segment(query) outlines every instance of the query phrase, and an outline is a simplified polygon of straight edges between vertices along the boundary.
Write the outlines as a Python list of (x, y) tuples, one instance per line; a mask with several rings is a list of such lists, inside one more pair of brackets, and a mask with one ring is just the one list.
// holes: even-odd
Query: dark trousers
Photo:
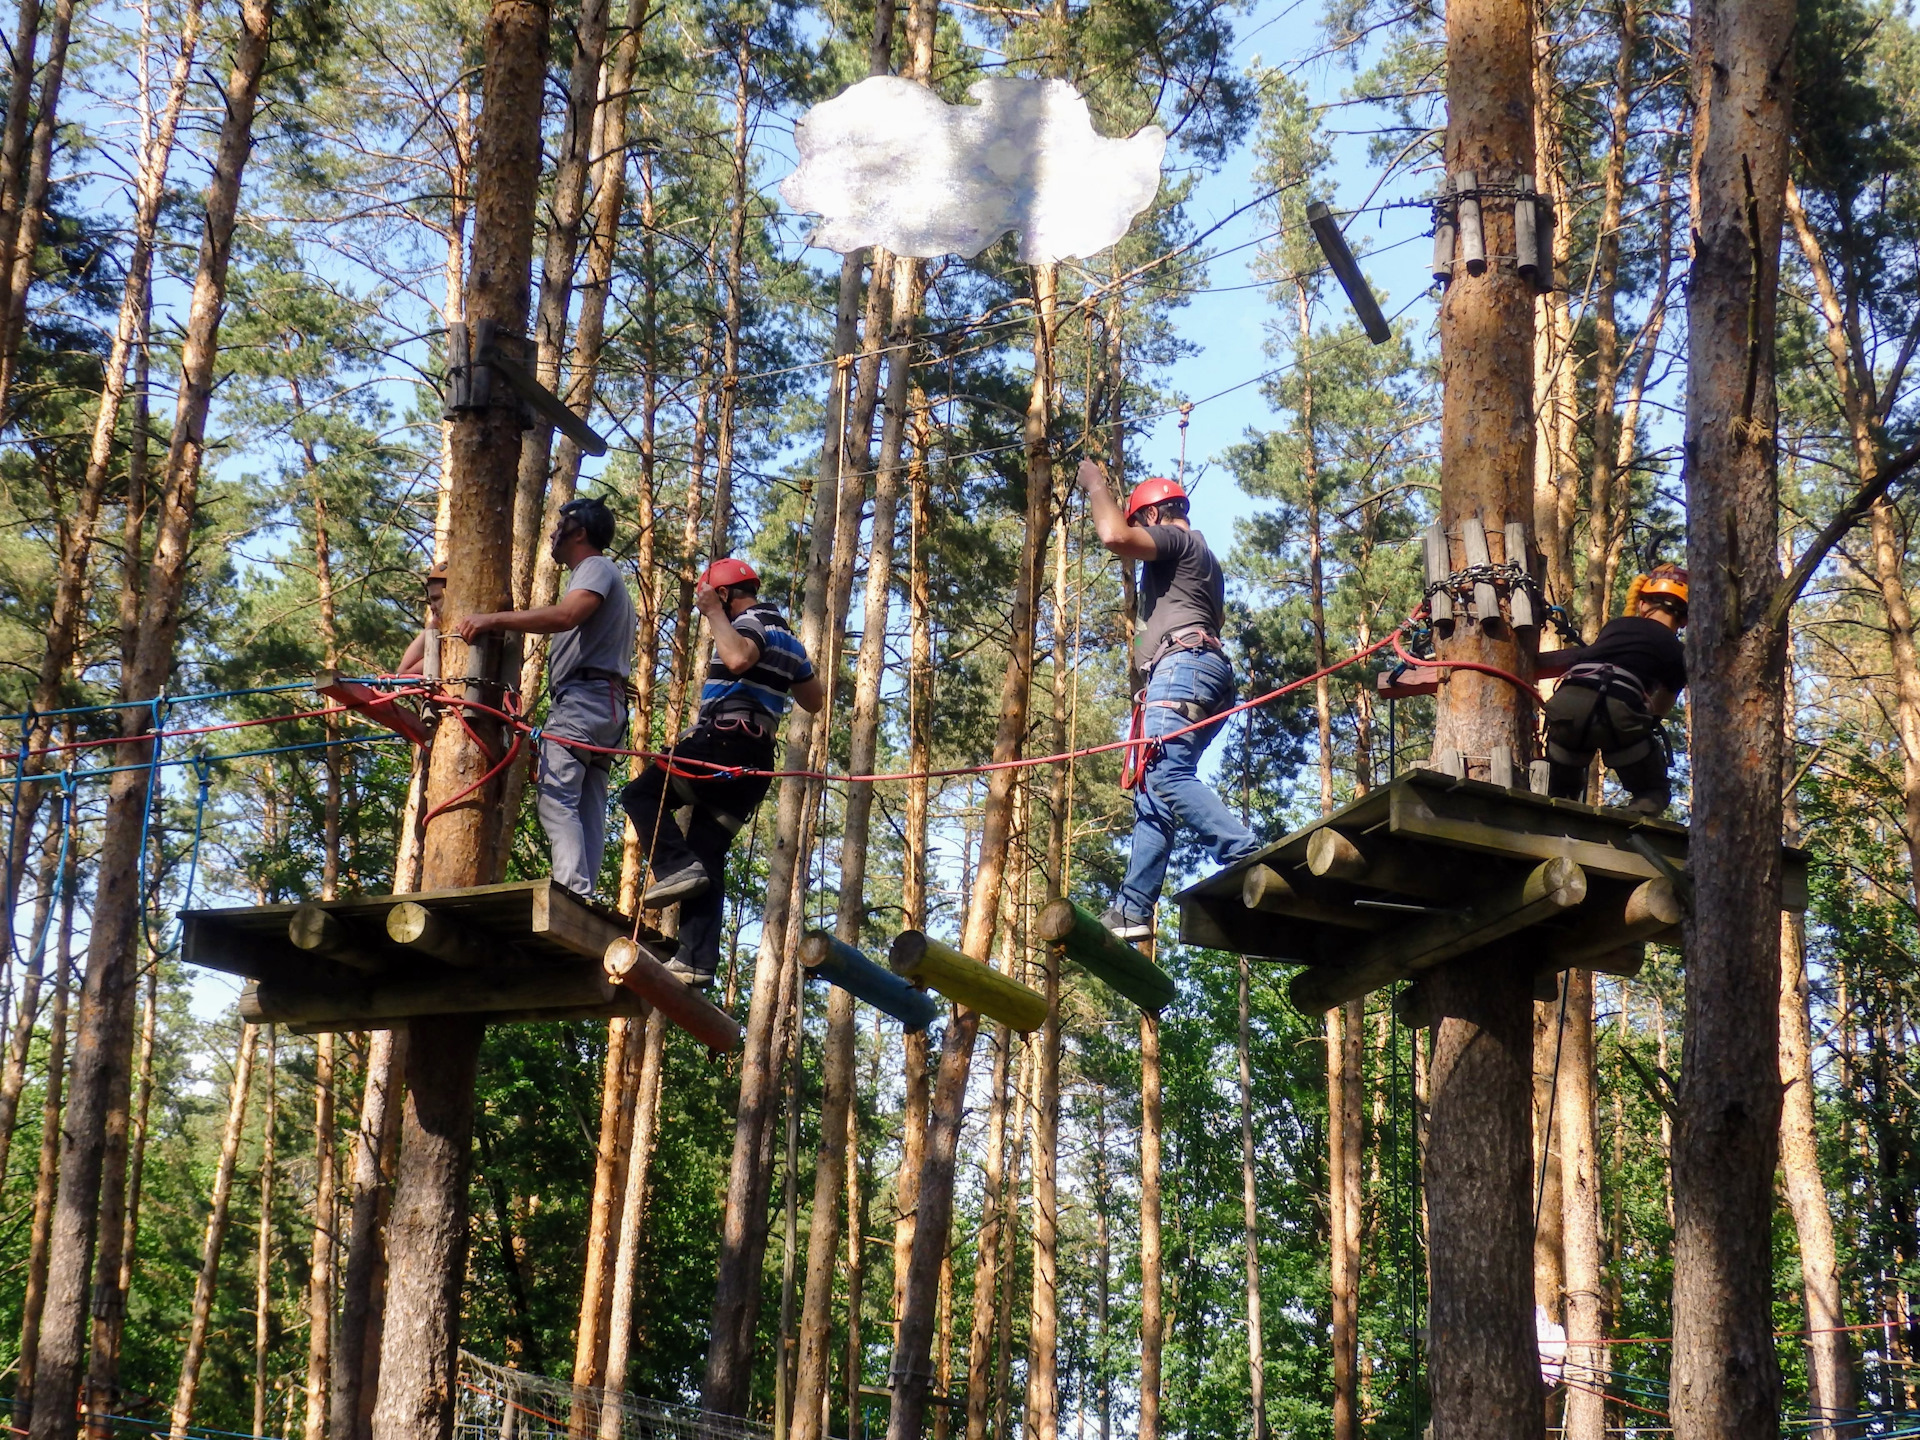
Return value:
[[(649, 854), (652, 876), (670, 875), (697, 860), (712, 880), (707, 892), (679, 903), (680, 958), (693, 968), (711, 974), (718, 968), (725, 895), (724, 867), (734, 835), (747, 823), (772, 784), (766, 775), (701, 780), (673, 774), (656, 762), (623, 789), (621, 803)], [(672, 747), (675, 759), (770, 771), (775, 754), (772, 731), (737, 719), (698, 724)], [(684, 828), (674, 812), (688, 809)], [(684, 769), (699, 773), (699, 764)]]
[(1558, 688), (1546, 706), (1550, 775), (1549, 794), (1558, 798), (1585, 799), (1588, 761), (1596, 749), (1629, 793), (1631, 809), (1650, 814), (1663, 814), (1670, 801), (1667, 752), (1656, 720), (1637, 702), (1619, 694), (1566, 683)]

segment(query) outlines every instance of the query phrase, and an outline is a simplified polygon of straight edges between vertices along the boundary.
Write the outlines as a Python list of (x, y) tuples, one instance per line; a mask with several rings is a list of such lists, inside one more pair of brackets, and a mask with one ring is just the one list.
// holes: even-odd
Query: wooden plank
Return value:
[[(1516, 630), (1536, 628), (1539, 619), (1535, 614), (1532, 594), (1524, 584), (1516, 584), (1510, 592), (1509, 603), (1512, 627)], [(1518, 564), (1524, 573), (1530, 570), (1524, 527), (1520, 522), (1509, 521), (1504, 528), (1505, 546), (1504, 557), (1506, 562)]]
[(1325, 928), (1314, 923), (1289, 917), (1285, 923), (1277, 923), (1279, 918), (1249, 912), (1236, 902), (1207, 898), (1182, 902), (1180, 937), (1183, 943), (1259, 958), (1301, 964), (1314, 963), (1319, 953), (1319, 939)]
[(1436, 630), (1444, 636), (1451, 633), (1454, 621), (1452, 596), (1445, 588), (1435, 589), (1431, 587), (1443, 586), (1451, 572), (1450, 554), (1445, 530), (1439, 521), (1434, 521), (1423, 534), (1423, 557), (1426, 583), (1429, 588), (1428, 602), (1430, 618)]
[[(1490, 566), (1492, 562), (1485, 527), (1477, 516), (1467, 516), (1461, 522), (1463, 545), (1468, 567)], [(1479, 622), (1497, 621), (1501, 618), (1497, 589), (1491, 581), (1479, 580), (1474, 583), (1473, 613)]]
[(610, 943), (628, 934), (630, 926), (608, 919), (604, 913), (550, 878), (533, 882), (531, 931), (581, 956), (597, 959), (603, 958)]
[[(359, 984), (366, 977), (323, 959), (310, 957), (295, 949), (285, 938), (284, 917), (276, 935), (272, 929), (257, 937), (233, 930), (208, 917), (216, 912), (184, 912), (182, 957), (185, 963), (244, 978), (268, 978), (289, 983), (318, 986)], [(296, 906), (278, 907), (289, 917)]]
[[(486, 1025), (506, 1024), (565, 1022), (645, 1017), (653, 1009), (640, 997), (624, 989), (617, 989), (612, 999), (602, 1005), (546, 1007), (506, 1011), (484, 1012), (477, 1017)], [(407, 1023), (411, 1016), (392, 1016), (351, 1022), (293, 1023), (284, 1027), (292, 1033), (305, 1036), (327, 1033), (350, 1033), (363, 1030), (392, 1029)]]
[(1434, 917), (1366, 941), (1346, 964), (1313, 966), (1292, 978), (1289, 995), (1301, 1010), (1312, 1013), (1323, 1011), (1502, 939), (1581, 904), (1587, 896), (1587, 878), (1581, 866), (1557, 857), (1536, 867), (1522, 882), (1501, 887), (1461, 913)]
[(384, 977), (356, 984), (316, 987), (270, 981), (249, 984), (240, 1001), (241, 1018), (257, 1023), (345, 1024), (350, 1028), (365, 1028), (370, 1020), (409, 1016), (480, 1013), (564, 1007), (600, 1007), (612, 1001), (616, 986), (598, 965), (577, 964), (481, 974), (445, 972)]
[[(1626, 847), (1625, 837), (1634, 820), (1615, 821), (1584, 806), (1559, 811), (1559, 804), (1519, 791), (1489, 791), (1514, 807), (1505, 811), (1476, 793), (1394, 786), (1391, 833), (1483, 853), (1542, 861), (1563, 857), (1609, 878), (1639, 881), (1661, 877), (1653, 862)], [(1641, 828), (1662, 854), (1677, 850), (1672, 859), (1677, 866), (1685, 866), (1684, 838), (1677, 848), (1667, 836)]]

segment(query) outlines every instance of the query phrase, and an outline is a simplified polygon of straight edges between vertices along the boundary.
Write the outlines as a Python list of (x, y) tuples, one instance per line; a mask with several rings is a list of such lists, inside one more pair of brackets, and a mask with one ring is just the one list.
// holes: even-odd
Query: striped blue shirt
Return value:
[(774, 606), (759, 602), (732, 620), (736, 631), (755, 645), (759, 655), (754, 665), (741, 675), (731, 674), (716, 650), (709, 666), (701, 697), (700, 718), (707, 721), (719, 714), (754, 707), (775, 721), (787, 714), (792, 688), (813, 678), (815, 673), (803, 646)]

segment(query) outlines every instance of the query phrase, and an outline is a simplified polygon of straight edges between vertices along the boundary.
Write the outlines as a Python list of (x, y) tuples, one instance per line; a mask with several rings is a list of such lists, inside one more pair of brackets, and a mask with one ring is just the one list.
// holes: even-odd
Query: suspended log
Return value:
[(1094, 915), (1063, 896), (1048, 903), (1037, 918), (1041, 937), (1058, 946), (1081, 967), (1146, 1011), (1157, 1012), (1173, 1001), (1177, 990), (1171, 978), (1137, 949), (1114, 936)]
[(894, 940), (888, 960), (894, 973), (956, 1001), (1025, 1035), (1045, 1023), (1046, 1000), (1037, 992), (956, 949), (917, 930), (907, 930)]
[(729, 1052), (740, 1045), (740, 1027), (732, 1016), (673, 975), (645, 945), (623, 935), (607, 945), (603, 959), (605, 978), (653, 1007), (713, 1052)]
[(1364, 943), (1349, 964), (1315, 966), (1294, 977), (1289, 988), (1290, 997), (1300, 1010), (1314, 1014), (1487, 945), (1580, 904), (1587, 897), (1587, 875), (1577, 863), (1562, 857), (1538, 865), (1517, 885), (1509, 883), (1458, 913), (1431, 918)]
[(925, 992), (867, 958), (862, 952), (825, 931), (809, 929), (802, 941), (799, 952), (802, 965), (812, 974), (844, 990), (901, 1023), (907, 1033), (923, 1032), (938, 1014), (938, 1008)]

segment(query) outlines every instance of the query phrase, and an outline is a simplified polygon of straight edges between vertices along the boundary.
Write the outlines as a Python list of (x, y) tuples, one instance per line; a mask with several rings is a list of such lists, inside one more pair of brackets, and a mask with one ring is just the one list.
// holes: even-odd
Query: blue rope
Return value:
[[(326, 748), (332, 744), (409, 743), (400, 735), (375, 732), (342, 737), (338, 742), (324, 740), (220, 754), (214, 758), (221, 762)], [(129, 771), (143, 771), (153, 768), (163, 769), (190, 766), (194, 762), (189, 758), (104, 767), (73, 772), (77, 780), (88, 780)], [(58, 778), (55, 772), (26, 777), (29, 782), (49, 781)]]
[(191, 758), (198, 782), (195, 809), (193, 837), (189, 857), (189, 869), (182, 907), (183, 911), (191, 908), (202, 839), (204, 812), (212, 779), (212, 765), (203, 750)]
[(150, 759), (145, 766), (117, 767), (123, 769), (147, 769), (146, 793), (143, 804), (141, 833), (136, 863), (136, 875), (140, 893), (144, 898), (146, 857), (152, 817), (154, 796), (159, 772), (163, 741), (157, 733), (163, 729), (163, 717), (170, 705), (164, 696), (156, 696), (150, 701), (151, 713), (152, 750)]
[[(312, 685), (311, 679), (262, 686), (199, 692), (159, 697), (169, 708), (219, 700), (310, 689)], [(23, 713), (0, 715), (0, 723), (99, 713), (136, 707), (153, 703), (145, 700), (123, 700), (37, 712), (31, 709)], [(421, 683), (418, 676), (396, 677), (351, 677), (348, 682), (371, 686), (412, 686)]]

